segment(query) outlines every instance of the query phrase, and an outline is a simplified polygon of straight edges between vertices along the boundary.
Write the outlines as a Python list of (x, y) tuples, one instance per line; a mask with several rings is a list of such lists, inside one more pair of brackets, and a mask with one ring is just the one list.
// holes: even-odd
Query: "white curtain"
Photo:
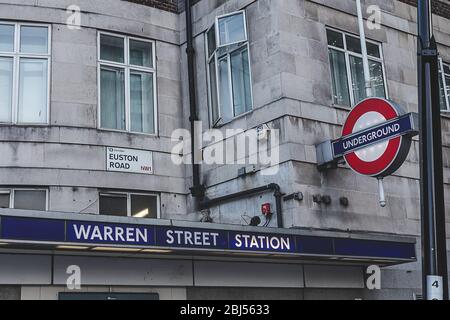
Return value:
[(21, 123), (46, 123), (47, 119), (48, 72), (48, 61), (45, 59), (38, 59), (20, 58), (19, 79), (19, 99), (18, 122)]
[(145, 133), (155, 133), (154, 118), (154, 105), (153, 82), (153, 74), (141, 72), (132, 71), (130, 75), (130, 88), (131, 92), (130, 96), (131, 100), (131, 131)]
[(125, 130), (125, 77), (123, 69), (103, 66), (102, 65), (101, 70), (101, 124), (102, 128), (122, 130)]
[(13, 67), (13, 58), (0, 58), (0, 122), (10, 122), (11, 120), (12, 99)]

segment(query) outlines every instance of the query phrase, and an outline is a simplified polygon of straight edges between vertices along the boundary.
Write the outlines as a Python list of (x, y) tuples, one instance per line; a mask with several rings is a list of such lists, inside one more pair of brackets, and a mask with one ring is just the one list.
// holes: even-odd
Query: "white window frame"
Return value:
[(450, 69), (450, 64), (444, 62), (442, 58), (439, 58), (439, 69), (443, 87), (445, 97), (446, 109), (444, 110), (441, 109), (441, 112), (445, 113), (449, 113), (450, 111), (450, 88), (449, 90), (450, 84), (447, 84), (447, 82), (445, 78), (445, 76), (450, 76), (450, 73), (445, 73), (444, 66), (444, 65), (449, 67)]
[[(97, 38), (97, 74), (98, 96), (97, 105), (98, 103), (98, 129), (104, 131), (123, 132), (127, 132), (135, 134), (150, 136), (158, 136), (159, 130), (157, 87), (157, 72), (156, 49), (156, 42), (153, 40), (103, 31), (99, 31)], [(101, 66), (120, 68), (124, 70), (125, 78), (125, 130), (106, 128), (102, 127), (101, 118)], [(130, 77), (131, 71), (135, 71), (147, 73), (151, 73), (153, 76), (154, 127), (155, 129), (153, 133), (137, 132), (131, 130), (131, 108), (130, 85)], [(124, 63), (120, 63), (101, 59), (101, 35), (106, 35), (124, 39)], [(153, 64), (151, 68), (148, 67), (138, 66), (130, 64), (129, 49), (130, 40), (134, 40), (149, 43), (152, 45), (152, 60)]]
[[(344, 48), (341, 48), (328, 44), (328, 38), (327, 41), (327, 45), (328, 49), (332, 49), (344, 53), (346, 66), (347, 77), (349, 92), (350, 102), (351, 106), (339, 105), (341, 107), (352, 108), (355, 104), (355, 99), (353, 89), (353, 80), (351, 75), (350, 60), (350, 56), (358, 57), (362, 59), (363, 58), (362, 54), (356, 53), (352, 51), (348, 50), (347, 45), (346, 37), (349, 36), (359, 39), (361, 38), (357, 35), (327, 26), (325, 30), (330, 30), (339, 33), (343, 35), (343, 42)], [(366, 38), (366, 42), (373, 44), (378, 46), (380, 55), (380, 58), (368, 55), (368, 59), (377, 62), (381, 63), (383, 76), (384, 87), (386, 99), (389, 99), (389, 95), (386, 76), (382, 43), (367, 39)], [(330, 66), (331, 66), (331, 62), (329, 62)], [(331, 72), (330, 74), (331, 78), (332, 76)], [(333, 99), (333, 105), (334, 103), (334, 97)], [(330, 71), (332, 72), (331, 67)]]
[(7, 189), (0, 189), (0, 194), (9, 194), (10, 197), (9, 202), (9, 209), (15, 209), (14, 207), (15, 193), (17, 191), (44, 191), (45, 193), (45, 211), (49, 211), (49, 193), (48, 189), (42, 188), (9, 188), (11, 189), (5, 188)]
[[(216, 48), (221, 48), (234, 45), (245, 42), (248, 42), (247, 20), (247, 19), (245, 10), (239, 10), (241, 11), (237, 11), (217, 16), (216, 17), (214, 27), (215, 27), (216, 41)], [(244, 22), (244, 30), (245, 40), (241, 41), (238, 41), (222, 45), (220, 43), (220, 35), (219, 24), (219, 20), (236, 15), (240, 15), (238, 14), (242, 14)]]
[[(248, 34), (247, 18), (245, 10), (241, 10), (217, 16), (213, 25), (209, 28), (207, 30), (205, 34), (206, 60), (208, 98), (210, 125), (210, 127), (220, 126), (246, 115), (250, 113), (254, 110), (253, 87), (253, 82), (251, 56)], [(251, 109), (239, 115), (235, 115), (234, 104), (234, 96), (231, 73), (231, 62), (230, 58), (231, 54), (244, 48), (247, 47), (249, 68), (250, 86), (250, 98), (252, 102)], [(221, 98), (219, 75), (219, 61), (218, 50), (221, 48), (229, 47), (232, 46), (237, 46), (233, 50), (223, 54), (220, 58), (226, 57), (228, 64), (228, 74), (230, 94), (230, 103), (231, 113), (234, 116), (229, 120), (223, 122), (222, 111), (220, 105)], [(230, 16), (242, 14), (244, 21), (244, 26), (245, 40), (224, 45), (220, 45), (219, 20)], [(212, 100), (213, 94), (211, 85), (210, 64), (214, 58), (215, 62), (216, 88), (215, 87), (217, 97), (218, 109), (217, 111), (218, 115), (218, 119), (214, 121), (213, 112), (213, 105)], [(216, 48), (214, 52), (210, 56), (209, 51), (209, 46), (208, 35), (213, 27), (215, 32)]]
[[(125, 198), (126, 196), (127, 202), (127, 217), (134, 218), (131, 214), (131, 197), (134, 196), (152, 196), (156, 197), (157, 203), (157, 217), (153, 219), (160, 219), (161, 215), (160, 210), (161, 212), (160, 203), (160, 195), (156, 193), (149, 193), (129, 192), (125, 192), (107, 191), (101, 192), (99, 192), (99, 204), (100, 202), (100, 197), (102, 196), (113, 197), (120, 197)], [(99, 205), (98, 211), (100, 215), (100, 203)]]
[[(0, 21), (0, 25), (7, 25), (14, 26), (14, 48), (13, 52), (0, 52), (0, 57), (13, 58), (13, 76), (12, 97), (11, 120), (8, 122), (0, 122), (2, 124), (25, 125), (33, 125), (42, 126), (49, 125), (50, 121), (50, 109), (51, 75), (51, 70), (52, 34), (51, 25), (47, 24), (28, 23)], [(19, 102), (19, 83), (20, 61), (23, 58), (47, 60), (47, 91), (46, 114), (46, 122), (18, 122)], [(39, 27), (46, 27), (48, 31), (47, 40), (48, 53), (42, 54), (20, 53), (20, 42), (21, 28), (22, 26)]]

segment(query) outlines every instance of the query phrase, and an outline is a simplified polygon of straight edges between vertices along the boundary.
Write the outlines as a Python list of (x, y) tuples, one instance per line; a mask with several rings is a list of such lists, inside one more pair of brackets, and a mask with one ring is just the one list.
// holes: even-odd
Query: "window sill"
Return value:
[(332, 104), (332, 107), (336, 109), (347, 111), (351, 111), (352, 109), (351, 107), (342, 105)]
[(210, 129), (219, 129), (228, 125), (232, 123), (253, 113), (254, 111), (254, 109), (248, 111), (233, 118), (215, 126), (210, 125)]
[(144, 136), (152, 138), (158, 138), (160, 134), (156, 133), (143, 133), (128, 131), (111, 129), (101, 128), (97, 128), (98, 131), (115, 133), (128, 134), (135, 135)]
[(448, 119), (450, 119), (450, 110), (441, 110), (441, 117)]
[(50, 126), (50, 124), (48, 123), (14, 123), (2, 122), (1, 121), (0, 126), (8, 126), (25, 127), (29, 126), (32, 127), (41, 127)]

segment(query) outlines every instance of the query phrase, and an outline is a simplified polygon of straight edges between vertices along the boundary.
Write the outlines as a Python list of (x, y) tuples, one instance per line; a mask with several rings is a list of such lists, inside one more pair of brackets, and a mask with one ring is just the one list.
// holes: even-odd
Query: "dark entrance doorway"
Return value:
[(136, 301), (141, 300), (159, 300), (159, 294), (155, 293), (94, 293), (59, 293), (58, 297), (60, 301), (61, 300), (108, 300), (112, 301), (117, 300), (132, 300)]

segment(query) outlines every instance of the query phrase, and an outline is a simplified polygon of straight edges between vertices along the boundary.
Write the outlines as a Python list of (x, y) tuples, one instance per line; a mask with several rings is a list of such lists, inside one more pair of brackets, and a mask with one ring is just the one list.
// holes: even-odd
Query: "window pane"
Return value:
[(450, 66), (445, 64), (443, 66), (444, 72), (446, 75), (450, 75)]
[(15, 190), (14, 195), (14, 208), (17, 209), (27, 210), (31, 210), (46, 211), (46, 191), (42, 190)]
[(233, 15), (222, 18), (220, 18), (218, 23), (219, 29), (219, 33), (220, 45), (225, 45), (242, 41), (246, 41), (244, 16), (243, 13)]
[(127, 195), (100, 195), (99, 204), (99, 214), (102, 215), (114, 216), (118, 216), (127, 217)]
[(13, 52), (14, 50), (14, 33), (15, 27), (12, 25), (0, 25), (0, 52)]
[(443, 84), (442, 72), (439, 72), (439, 80), (440, 98), (440, 109), (443, 110), (447, 110), (446, 97), (445, 88), (445, 84)]
[(328, 30), (327, 28), (327, 33), (328, 45), (329, 45), (341, 48), (343, 49), (344, 48), (343, 37), (341, 33), (332, 30)]
[(153, 62), (152, 43), (139, 41), (135, 40), (130, 40), (130, 64), (138, 66), (149, 67), (149, 68), (153, 67)]
[(361, 53), (361, 43), (359, 39), (359, 38), (354, 37), (347, 35), (346, 36), (347, 50), (357, 53)]
[(231, 56), (232, 80), (233, 89), (233, 93), (234, 115), (237, 116), (241, 114), (251, 110), (252, 106), (251, 97), (251, 85), (249, 68), (248, 53), (248, 49), (244, 48), (243, 50), (235, 52)]
[(48, 54), (48, 28), (46, 27), (26, 26), (22, 26), (20, 36), (20, 51), (24, 53), (43, 54)]
[(218, 101), (217, 92), (217, 85), (216, 70), (216, 66), (215, 59), (212, 59), (212, 60), (209, 65), (210, 87), (211, 101), (212, 115), (212, 119), (214, 123), (218, 121), (219, 117)]
[(384, 98), (386, 97), (385, 90), (384, 79), (382, 65), (381, 63), (369, 60), (369, 64), (371, 80), (372, 90), (372, 95), (375, 97)]
[(131, 102), (131, 131), (135, 132), (150, 133), (155, 133), (154, 118), (154, 106), (153, 83), (153, 74), (132, 71), (130, 75), (130, 88), (131, 92), (130, 96)]
[(47, 115), (48, 73), (48, 61), (43, 59), (26, 59), (20, 59), (19, 82), (19, 106), (18, 121), (21, 123), (47, 123)]
[(13, 75), (13, 58), (0, 58), (0, 122), (10, 122), (11, 120), (12, 97)]
[(367, 48), (367, 51), (368, 55), (379, 58), (381, 58), (379, 47), (379, 45), (367, 42), (366, 44)]
[(350, 106), (351, 103), (349, 93), (347, 73), (345, 58), (344, 53), (336, 50), (330, 49), (329, 51), (331, 71), (332, 76), (333, 100), (334, 104), (346, 106)]
[(123, 69), (103, 66), (101, 68), (100, 82), (101, 81), (100, 87), (101, 93), (101, 124), (102, 128), (112, 129), (125, 130), (125, 74)]
[(115, 62), (124, 63), (124, 38), (111, 36), (109, 35), (101, 34), (100, 39), (100, 59), (103, 60), (111, 61)]
[(10, 194), (8, 193), (0, 193), (0, 208), (9, 208), (10, 206)]
[(216, 35), (215, 33), (216, 31), (214, 27), (209, 30), (207, 35), (208, 47), (208, 57), (209, 57), (213, 54), (216, 49)]
[(233, 118), (231, 107), (230, 94), (230, 83), (228, 65), (228, 61), (226, 57), (219, 61), (219, 77), (220, 99), (220, 103), (221, 117), (223, 121), (227, 121)]
[(446, 75), (445, 77), (445, 81), (446, 93), (447, 98), (449, 106), (450, 106), (450, 75)]
[(152, 218), (156, 219), (158, 211), (157, 202), (157, 196), (137, 195), (131, 195), (131, 216), (137, 218)]
[(354, 96), (355, 101), (353, 102), (356, 104), (366, 98), (365, 83), (364, 73), (363, 68), (363, 62), (361, 58), (350, 56), (350, 64), (352, 84), (352, 88)]

